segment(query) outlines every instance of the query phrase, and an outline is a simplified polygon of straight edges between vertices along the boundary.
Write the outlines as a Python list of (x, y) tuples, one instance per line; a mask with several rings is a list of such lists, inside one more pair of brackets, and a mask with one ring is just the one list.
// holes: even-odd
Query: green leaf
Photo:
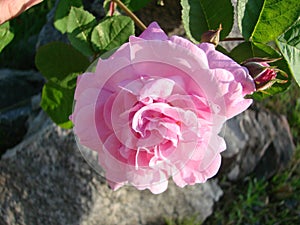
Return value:
[(244, 38), (248, 40), (252, 40), (255, 42), (260, 42), (265, 43), (274, 40), (281, 34), (291, 26), (298, 18), (300, 14), (300, 5), (299, 1), (295, 0), (254, 0), (238, 0), (237, 10), (238, 20), (239, 27), (241, 31)]
[(282, 53), (285, 59), (288, 63), (295, 79), (299, 86), (300, 86), (300, 20), (299, 20), (294, 23), (292, 27), (279, 37), (277, 41), (277, 45)]
[(14, 38), (14, 34), (10, 29), (9, 21), (5, 23), (0, 26), (0, 53), (4, 48), (4, 47), (8, 45), (12, 40)]
[(83, 55), (71, 46), (60, 42), (53, 42), (38, 49), (36, 56), (36, 65), (42, 74), (46, 77), (48, 81), (43, 88), (42, 95), (41, 105), (44, 110), (56, 124), (64, 128), (71, 128), (72, 124), (69, 120), (69, 116), (72, 112), (73, 101), (73, 97), (76, 85), (76, 81), (78, 74), (86, 70), (89, 65), (89, 60)]
[(209, 30), (216, 30), (221, 23), (223, 28), (220, 37), (221, 40), (225, 38), (230, 32), (232, 28), (233, 24), (234, 14), (233, 7), (230, 0), (217, 0), (213, 1), (207, 0), (181, 0), (182, 9), (182, 18), (184, 27), (186, 31), (188, 37), (193, 41), (197, 43), (201, 40), (201, 35), (205, 32)]
[(108, 51), (119, 46), (128, 41), (129, 36), (134, 34), (134, 24), (132, 20), (128, 17), (119, 15), (117, 16), (109, 17), (104, 20), (97, 25), (92, 32), (91, 40), (93, 44), (94, 49), (98, 52), (102, 51)]
[(282, 70), (286, 72), (289, 76), (288, 80), (291, 80), (291, 72), (288, 64), (286, 60), (284, 59), (283, 59), (281, 54), (270, 46), (266, 45), (266, 44), (250, 42), (243, 42), (234, 48), (230, 53), (230, 57), (232, 58), (239, 63), (243, 62), (247, 59), (255, 57), (259, 57), (264, 58), (264, 57), (273, 59), (280, 58), (282, 59), (270, 64), (271, 65), (276, 66), (277, 68)]
[(68, 17), (68, 22), (67, 27), (68, 37), (72, 45), (78, 50), (84, 54), (84, 55), (89, 56), (93, 55), (93, 52), (90, 41), (90, 36), (92, 29), (97, 23), (97, 22), (94, 16), (83, 9), (81, 8), (70, 7), (72, 8)]
[(256, 1), (250, 0), (238, 0), (237, 3), (237, 11), (238, 25), (241, 32), (243, 36), (246, 40), (249, 40), (253, 32), (258, 21), (260, 16), (260, 12), (262, 11), (263, 5), (265, 0), (254, 0)]
[(216, 50), (224, 54), (229, 56), (231, 54), (226, 50), (228, 49), (226, 49), (220, 45), (217, 45), (216, 48)]
[[(268, 45), (260, 43), (247, 42), (243, 42), (234, 48), (230, 53), (231, 58), (240, 63), (247, 59), (255, 57), (268, 58), (282, 58), (281, 54)], [(272, 66), (274, 66), (283, 71), (287, 73), (288, 77), (286, 77), (282, 74), (278, 72), (277, 79), (287, 81), (284, 83), (276, 83), (272, 86), (263, 92), (256, 92), (250, 97), (256, 100), (261, 100), (265, 98), (284, 91), (290, 86), (291, 82), (291, 72), (287, 63), (286, 59), (282, 59), (270, 64)]]
[(275, 58), (279, 58), (281, 57), (280, 53), (279, 53), (271, 47), (265, 44), (250, 42), (243, 42), (234, 48), (230, 53), (230, 57), (234, 59), (236, 61), (240, 63), (246, 60), (247, 59), (255, 57), (264, 57)]
[(68, 20), (68, 16), (72, 6), (76, 7), (80, 7), (83, 8), (82, 1), (83, 0), (61, 0), (63, 1), (59, 1), (55, 12), (54, 20), (54, 24), (55, 28), (61, 32), (63, 34), (67, 32)]
[(63, 128), (67, 129), (72, 128), (72, 123), (69, 119), (70, 114), (71, 116), (72, 111), (74, 91), (76, 89), (73, 89), (65, 88), (53, 82), (49, 81), (49, 82), (45, 84), (43, 88), (42, 95), (41, 106), (43, 109), (50, 117), (55, 123)]
[(50, 80), (54, 77), (59, 80), (63, 80), (68, 74), (75, 73), (79, 73), (83, 72), (87, 68), (89, 64), (89, 60), (83, 55), (78, 51), (71, 46), (67, 44), (60, 42), (53, 42), (39, 48), (36, 55), (35, 62), (36, 66), (45, 77)]

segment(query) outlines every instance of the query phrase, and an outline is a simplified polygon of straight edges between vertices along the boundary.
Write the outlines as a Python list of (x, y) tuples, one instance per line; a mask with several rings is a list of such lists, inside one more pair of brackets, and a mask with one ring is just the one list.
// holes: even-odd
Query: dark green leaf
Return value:
[(64, 88), (69, 89), (74, 89), (76, 88), (77, 80), (78, 73), (71, 73), (67, 75), (63, 78), (65, 79), (59, 79), (56, 77), (52, 77), (49, 81), (53, 82)]
[(220, 45), (218, 45), (216, 46), (216, 50), (217, 50), (222, 53), (229, 56), (230, 54), (225, 48)]
[(54, 25), (56, 29), (63, 33), (67, 32), (68, 20), (68, 16), (72, 6), (77, 7), (83, 7), (82, 2), (82, 0), (60, 0), (62, 1), (58, 1), (58, 3), (55, 14), (54, 19)]
[(280, 53), (279, 53), (271, 47), (267, 45), (259, 43), (247, 42), (243, 42), (234, 48), (230, 53), (231, 58), (240, 63), (246, 60), (247, 59), (255, 57), (264, 57), (275, 58), (279, 58), (281, 57)]
[(255, 42), (260, 42), (265, 43), (274, 40), (294, 23), (300, 15), (300, 5), (299, 1), (295, 0), (287, 0), (283, 1), (275, 0), (239, 0), (237, 9), (238, 21), (239, 27), (241, 31), (243, 36), (248, 40), (252, 40)]
[(14, 38), (14, 34), (10, 29), (9, 21), (5, 23), (0, 26), (0, 52), (2, 51), (4, 47), (8, 45), (12, 40)]
[(300, 87), (300, 20), (297, 20), (293, 26), (278, 38), (277, 44), (285, 59), (288, 63), (292, 72), (294, 77)]
[[(247, 59), (255, 57), (268, 58), (282, 58), (281, 54), (275, 50), (271, 47), (267, 45), (259, 43), (247, 42), (243, 42), (233, 49), (230, 54), (231, 58), (240, 63)], [(278, 72), (277, 78), (281, 80), (285, 80), (287, 83), (276, 83), (271, 87), (262, 92), (256, 92), (250, 97), (257, 100), (261, 100), (265, 98), (284, 91), (289, 87), (291, 79), (291, 72), (287, 63), (285, 59), (281, 59), (273, 63), (270, 63), (270, 65), (274, 66), (283, 71), (287, 73), (288, 77), (286, 77), (282, 74)]]
[(98, 52), (102, 51), (108, 51), (119, 46), (128, 41), (129, 36), (134, 34), (134, 23), (129, 17), (120, 15), (118, 16), (109, 17), (101, 22), (96, 26), (92, 32), (91, 40), (93, 44), (94, 49)]
[(256, 57), (276, 59), (277, 58), (282, 58), (281, 60), (275, 61), (277, 62), (270, 63), (270, 65), (273, 65), (282, 70), (286, 72), (289, 76), (289, 81), (291, 78), (291, 72), (288, 65), (287, 61), (281, 57), (283, 56), (277, 51), (271, 47), (265, 44), (259, 43), (247, 42), (243, 42), (233, 49), (230, 53), (230, 57), (234, 59), (236, 61), (240, 63), (250, 58)]
[(43, 75), (49, 80), (55, 78), (59, 80), (63, 80), (68, 75), (72, 73), (79, 73), (83, 72), (87, 68), (89, 64), (89, 60), (83, 55), (78, 51), (71, 46), (61, 42), (53, 42), (39, 48), (36, 55), (35, 62), (37, 67)]
[(70, 114), (71, 116), (72, 111), (74, 91), (74, 89), (65, 88), (53, 82), (50, 81), (44, 85), (42, 93), (42, 97), (41, 106), (43, 109), (50, 117), (55, 123), (63, 128), (68, 129), (72, 127), (72, 123), (69, 119)]
[(83, 9), (79, 8), (71, 7), (71, 9), (70, 13), (68, 17), (68, 23), (67, 27), (68, 37), (72, 45), (78, 50), (84, 54), (84, 55), (89, 56), (93, 55), (93, 52), (90, 41), (90, 34), (92, 30), (92, 29), (96, 24), (97, 22), (94, 16)]
[(221, 23), (223, 28), (220, 35), (221, 40), (225, 38), (230, 32), (232, 28), (233, 24), (234, 14), (233, 7), (230, 0), (217, 0), (213, 1), (205, 0), (181, 0), (182, 9), (182, 18), (185, 30), (189, 38), (193, 41), (197, 43), (201, 40), (201, 35), (205, 32), (209, 30), (216, 30)]
[(48, 80), (43, 89), (42, 96), (41, 105), (44, 110), (51, 118), (55, 123), (64, 128), (71, 128), (72, 124), (69, 120), (69, 116), (72, 112), (74, 90), (76, 86), (76, 81), (78, 74), (86, 70), (89, 64), (88, 59), (71, 46), (60, 42), (53, 42), (40, 48), (37, 53), (36, 58), (36, 66), (40, 71)]
[(238, 0), (237, 3), (237, 15), (239, 28), (243, 36), (246, 40), (249, 40), (253, 32), (258, 21), (260, 16), (260, 12), (262, 11), (264, 0)]

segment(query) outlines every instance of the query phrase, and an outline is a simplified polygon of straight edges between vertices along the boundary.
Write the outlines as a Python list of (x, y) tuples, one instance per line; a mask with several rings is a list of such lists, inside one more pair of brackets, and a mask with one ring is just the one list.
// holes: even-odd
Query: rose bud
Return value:
[(249, 71), (250, 75), (253, 77), (257, 91), (261, 91), (266, 89), (272, 86), (274, 83), (279, 81), (278, 79), (276, 79), (277, 75), (277, 74), (280, 70), (275, 67), (269, 65), (268, 63), (271, 63), (276, 61), (280, 59), (279, 58), (275, 59), (261, 58), (252, 58), (243, 62), (242, 65), (246, 67)]
[(201, 38), (201, 42), (206, 42), (214, 44), (216, 47), (219, 43), (219, 40), (220, 32), (222, 29), (222, 25), (220, 24), (219, 28), (216, 30), (210, 30), (202, 34)]

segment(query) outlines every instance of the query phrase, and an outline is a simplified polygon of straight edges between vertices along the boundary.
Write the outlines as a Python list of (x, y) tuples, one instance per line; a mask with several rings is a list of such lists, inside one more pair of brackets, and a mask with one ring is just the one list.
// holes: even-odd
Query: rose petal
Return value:
[(198, 47), (194, 44), (186, 39), (178, 36), (172, 36), (170, 39), (173, 43), (179, 46), (183, 47), (187, 49), (190, 55), (195, 55), (199, 58), (198, 59), (202, 61), (202, 63), (205, 63), (205, 68), (207, 67), (208, 63), (209, 63), (207, 59), (207, 55), (205, 53), (202, 49)]
[[(217, 136), (218, 135), (213, 135), (209, 134), (211, 137), (208, 144), (203, 144), (199, 146), (199, 149), (195, 150), (193, 155), (190, 160), (186, 161), (183, 167), (181, 167), (177, 173), (173, 175), (173, 180), (178, 186), (183, 187), (186, 185), (192, 185), (196, 183), (203, 183), (209, 178), (215, 175), (218, 170), (220, 166), (221, 159), (220, 152), (224, 150), (226, 146), (224, 139)], [(201, 148), (208, 148), (205, 150), (201, 149)], [(205, 139), (207, 142), (207, 137)], [(194, 160), (197, 159), (197, 161)]]
[[(207, 60), (206, 57), (201, 57), (204, 55), (197, 55), (191, 54), (189, 49), (177, 44), (169, 41), (150, 40), (152, 41), (142, 41), (130, 43), (130, 47), (131, 61), (132, 63), (149, 62), (158, 62), (171, 65), (176, 65), (176, 68), (186, 72), (192, 71), (196, 68), (208, 68)], [(152, 70), (156, 70), (156, 68), (150, 68), (149, 66), (148, 70), (143, 70), (151, 73)], [(177, 75), (174, 72), (173, 75)], [(184, 55), (186, 57), (181, 57)]]
[(76, 115), (80, 109), (86, 106), (91, 105), (95, 105), (95, 98), (96, 100), (99, 94), (99, 89), (95, 88), (88, 88), (84, 90), (82, 90), (81, 94), (76, 96), (77, 97), (76, 102), (77, 102), (75, 105), (73, 115), (77, 116)]
[(168, 37), (165, 33), (156, 22), (152, 22), (147, 28), (139, 37), (146, 40), (161, 40), (163, 41), (168, 39)]
[(43, 1), (44, 0), (1, 0), (0, 3), (0, 24), (1, 24), (10, 19), (17, 16), (22, 13), (22, 12), (39, 3)]
[(93, 150), (97, 150), (101, 147), (102, 143), (97, 134), (97, 132), (95, 120), (95, 104), (91, 104), (84, 107), (83, 107), (73, 114), (72, 119), (72, 120), (75, 125), (73, 130), (79, 139), (80, 143), (81, 144)]
[[(99, 85), (98, 85), (96, 77), (94, 73), (93, 73), (88, 72), (78, 76), (77, 79), (77, 85), (75, 90), (74, 99), (77, 100), (82, 93), (87, 89), (91, 88), (95, 88), (99, 90), (99, 91), (102, 89), (99, 89)], [(93, 99), (94, 101), (96, 100), (94, 99)]]
[(166, 98), (170, 96), (173, 90), (173, 88), (175, 84), (175, 82), (169, 79), (160, 79), (156, 80), (148, 82), (141, 88), (140, 93), (140, 99), (143, 99), (149, 97), (156, 100), (159, 98), (165, 99)]
[(209, 134), (208, 137), (205, 138), (210, 140), (206, 140), (208, 143), (207, 142), (206, 146), (201, 146), (205, 148), (206, 148), (204, 152), (205, 152), (203, 159), (202, 159), (197, 168), (197, 170), (201, 172), (202, 171), (206, 170), (211, 164), (212, 162), (218, 154), (226, 149), (226, 144), (224, 140), (224, 139), (217, 135)]
[(243, 87), (243, 95), (250, 94), (255, 91), (255, 86), (253, 80), (249, 74), (248, 71), (245, 67), (242, 67), (234, 61), (227, 56), (215, 50), (213, 44), (206, 43), (202, 43), (198, 45), (206, 54), (208, 59), (210, 69), (222, 68), (226, 68), (225, 69), (231, 72), (235, 75), (235, 79), (236, 81), (241, 83)]
[[(215, 76), (219, 85), (220, 94), (222, 94), (221, 99), (215, 101), (217, 102), (222, 101), (222, 105), (224, 101), (224, 107), (220, 108), (224, 110), (222, 110), (221, 114), (226, 116), (229, 119), (238, 114), (244, 111), (252, 104), (252, 100), (250, 99), (246, 99), (242, 96), (244, 96), (242, 84), (236, 81), (233, 75), (233, 74), (226, 70), (222, 69), (213, 69), (212, 71), (214, 78)], [(218, 97), (220, 96), (215, 96)]]

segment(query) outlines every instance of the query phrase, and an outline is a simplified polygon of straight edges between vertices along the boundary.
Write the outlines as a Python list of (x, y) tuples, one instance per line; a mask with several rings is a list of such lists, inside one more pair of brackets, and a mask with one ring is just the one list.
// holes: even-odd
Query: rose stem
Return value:
[(222, 40), (219, 41), (244, 41), (245, 39), (241, 37), (234, 37), (230, 38), (226, 38)]
[(129, 16), (142, 31), (146, 30), (146, 28), (147, 28), (139, 18), (130, 10), (119, 0), (111, 0), (114, 2)]

